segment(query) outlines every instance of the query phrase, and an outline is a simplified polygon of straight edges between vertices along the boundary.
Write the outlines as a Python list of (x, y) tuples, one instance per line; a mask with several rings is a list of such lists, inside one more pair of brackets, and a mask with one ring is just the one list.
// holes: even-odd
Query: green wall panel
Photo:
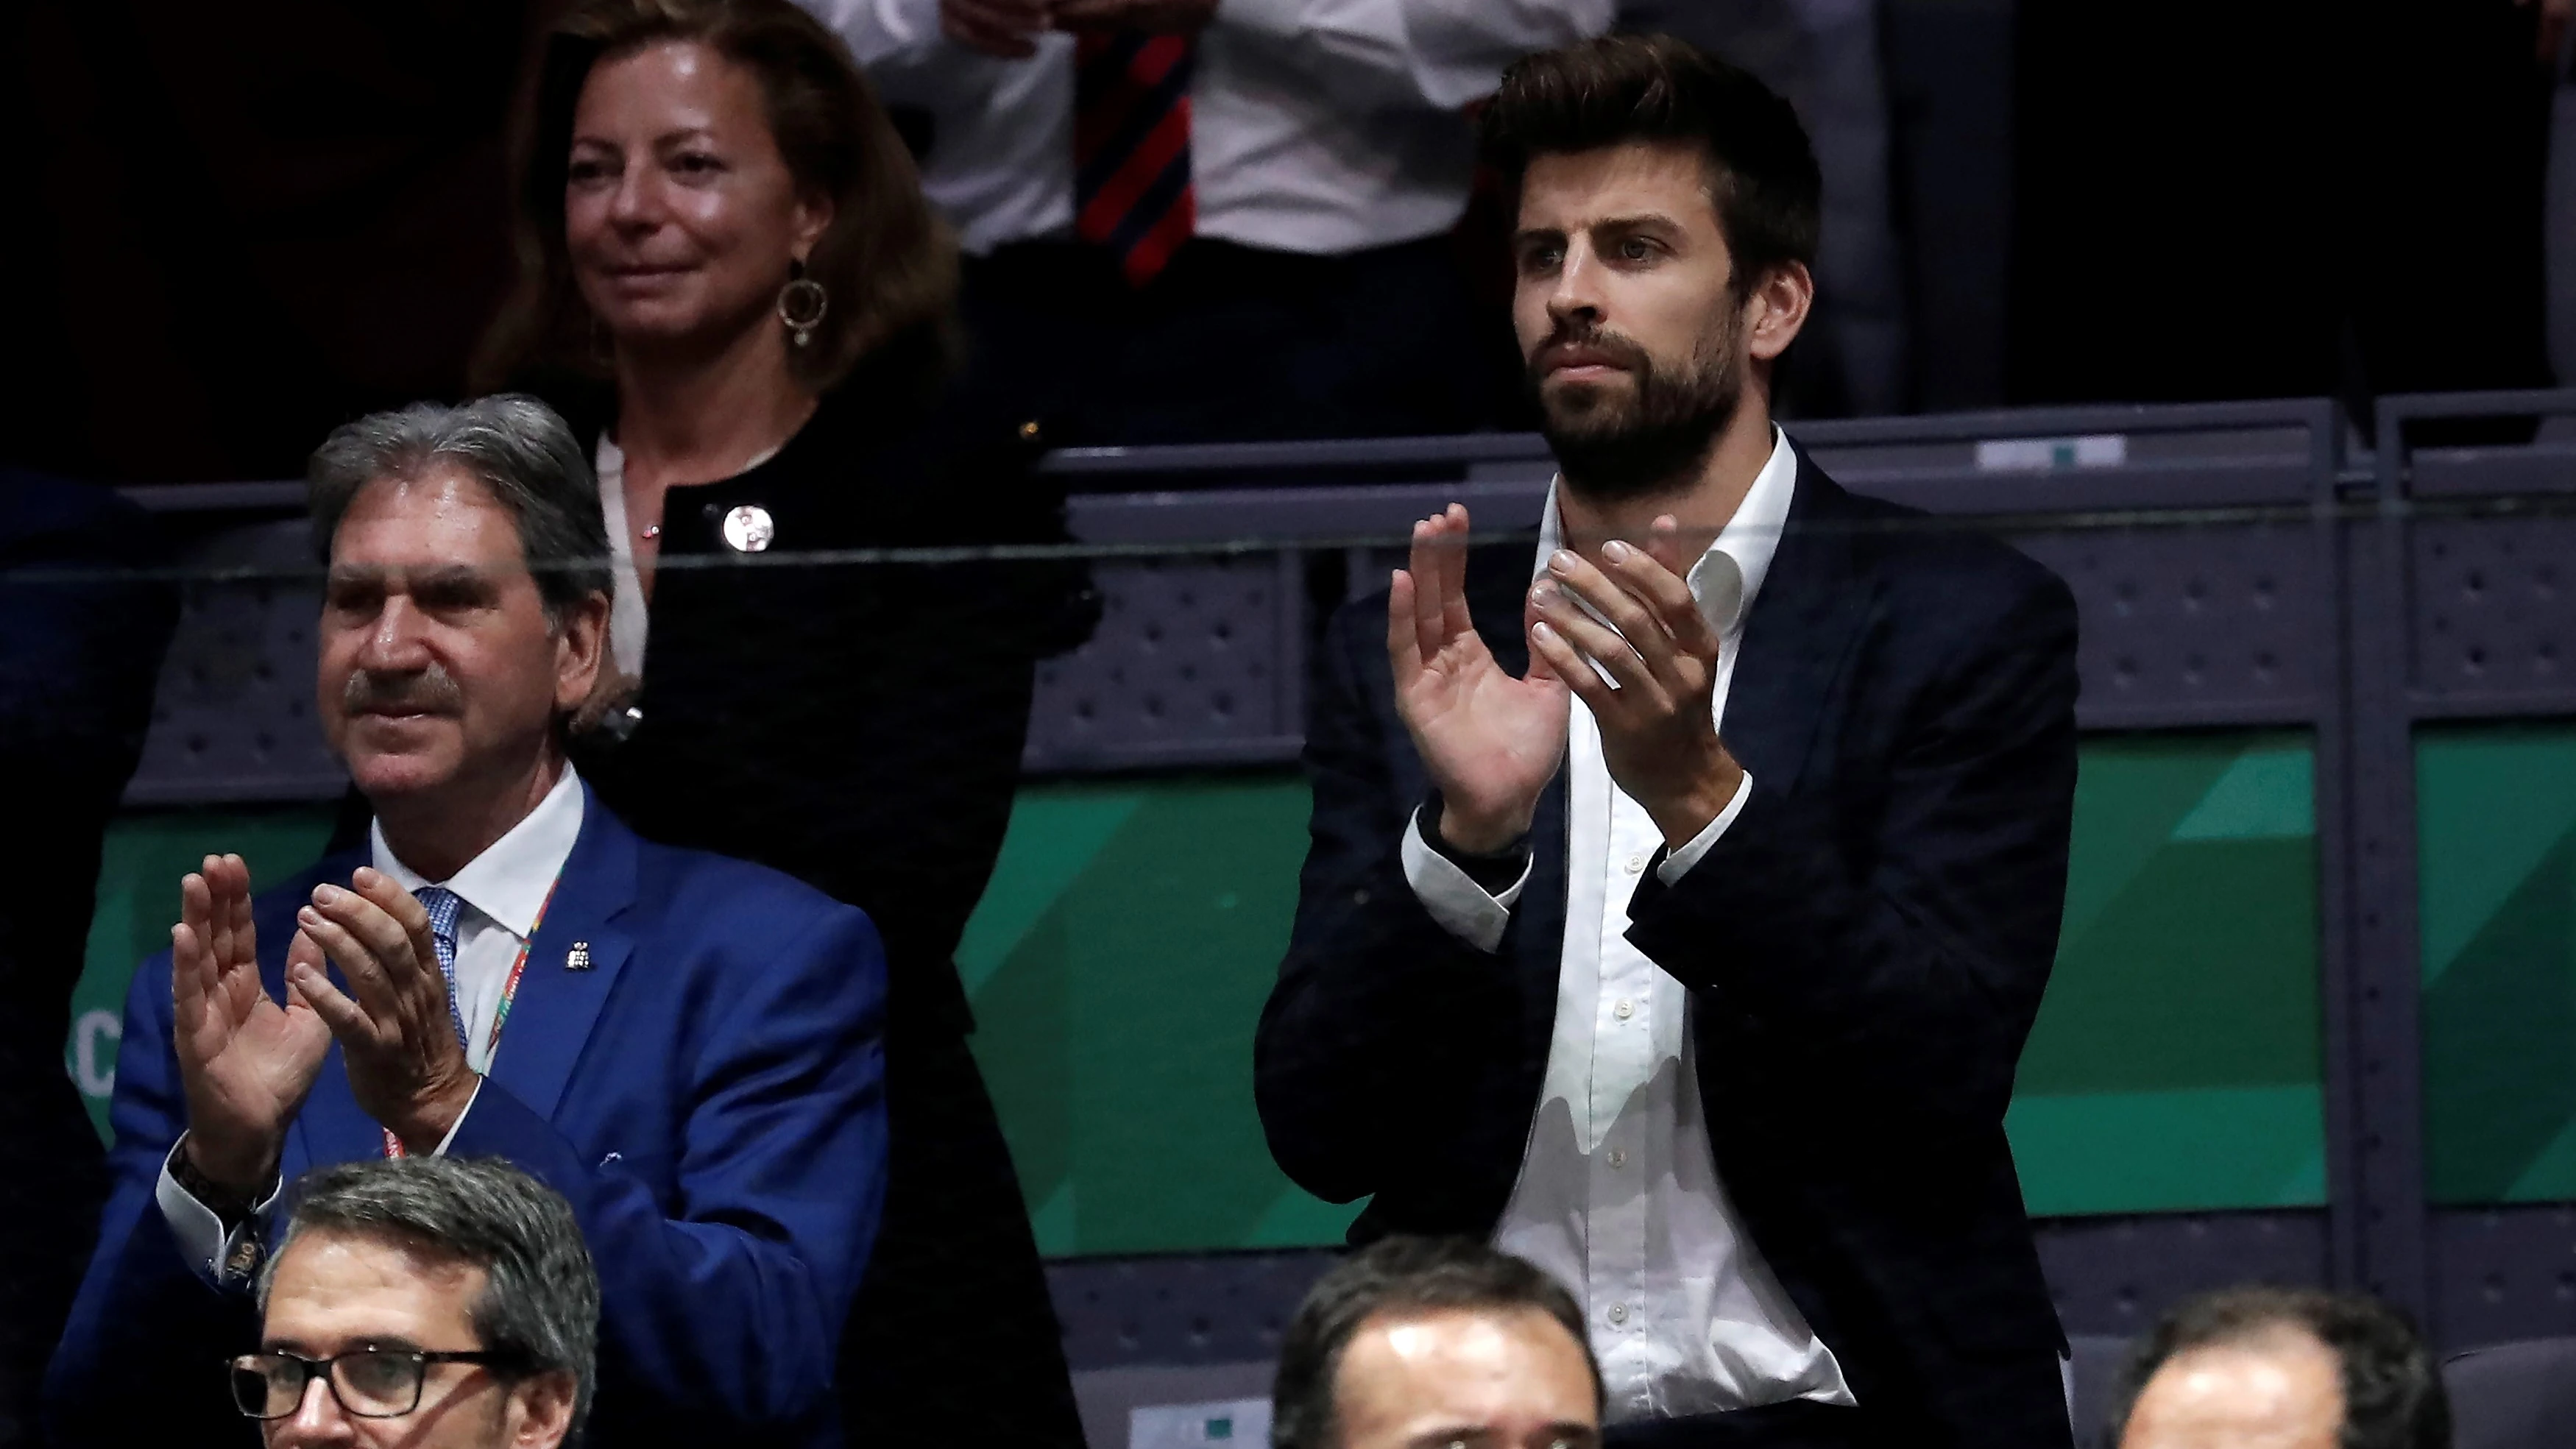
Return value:
[(2416, 742), (2419, 879), (2428, 1192), (2439, 1204), (2462, 1205), (2576, 1199), (2576, 724), (2454, 726), (2422, 731)]
[(2325, 1201), (2324, 1136), (2312, 748), (2304, 735), (2231, 734), (2106, 737), (2085, 743), (2078, 786), (2066, 916), (2050, 988), (2023, 1057), (2008, 1123), (2030, 1210), (2039, 1215), (2304, 1206)]
[(1269, 1160), (1253, 1105), (1250, 1042), (1290, 926), (1308, 799), (1300, 779), (1266, 775), (1032, 787), (1021, 795), (994, 882), (959, 951), (979, 1022), (975, 1046), (1009, 1136), (1043, 1250), (1056, 1256), (1336, 1242), (1355, 1209), (1325, 1205), (1292, 1186)]
[[(1269, 1160), (1252, 1103), (1250, 1044), (1292, 914), (1308, 798), (1293, 774), (1259, 773), (1032, 785), (1019, 799), (996, 878), (962, 943), (960, 964), (980, 1021), (975, 1045), (1009, 1136), (1043, 1249), (1055, 1255), (1245, 1248), (1335, 1242), (1355, 1209), (1323, 1204), (1290, 1185)], [(2312, 786), (2304, 736), (2227, 734), (2098, 739), (2085, 746), (2065, 941), (2008, 1119), (2033, 1212), (2065, 1214), (2316, 1204), (2323, 1199)], [(176, 877), (208, 848), (242, 848), (267, 880), (310, 860), (328, 826), (327, 810), (245, 816), (143, 815), (114, 833), (83, 1006), (113, 1009), (132, 961), (165, 940)]]

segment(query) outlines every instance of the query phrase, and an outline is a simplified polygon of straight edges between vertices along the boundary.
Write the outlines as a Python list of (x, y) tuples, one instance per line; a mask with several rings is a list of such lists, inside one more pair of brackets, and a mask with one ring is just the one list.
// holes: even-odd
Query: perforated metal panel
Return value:
[(2557, 1204), (2434, 1213), (2433, 1219), (2434, 1330), (2446, 1347), (2455, 1348), (2576, 1332), (2576, 1205)]
[(2037, 1240), (2043, 1266), (2065, 1327), (2069, 1334), (2130, 1336), (2149, 1326), (2170, 1306), (2195, 1293), (2238, 1284), (2322, 1285), (2332, 1281), (2325, 1214), (2311, 1211), (2184, 1214), (2100, 1219), (2055, 1219), (2037, 1224)]
[(1062, 1261), (1047, 1266), (1053, 1299), (1064, 1330), (1068, 1360), (1076, 1370), (1154, 1365), (1171, 1366), (1272, 1361), (1276, 1357), (1281, 1332), (1306, 1292), (1338, 1258), (1330, 1249)]
[(345, 789), (347, 778), (325, 747), (314, 714), (315, 642), (320, 590), (303, 521), (293, 520), (229, 528), (207, 535), (184, 551), (183, 566), (204, 578), (186, 586), (178, 630), (166, 659), (143, 757), (126, 797), (130, 803), (169, 804), (330, 798)]
[(2333, 681), (2335, 599), (2317, 535), (2306, 528), (2269, 526), (2214, 529), (2144, 528), (2017, 536), (2014, 543), (2067, 581), (2079, 604), (2080, 721), (2088, 728), (2133, 728), (2191, 724), (2305, 723), (2313, 719)]
[(1025, 760), (1035, 770), (1292, 759), (1301, 736), (1303, 582), (1293, 554), (1104, 564), (1094, 570), (1104, 612), (1094, 637), (1079, 649), (1040, 668)]
[(2448, 711), (2547, 713), (2576, 706), (2576, 517), (2539, 517), (2507, 520), (2425, 518), (2415, 523), (2409, 544), (2412, 581), (2410, 685), (2420, 700)]

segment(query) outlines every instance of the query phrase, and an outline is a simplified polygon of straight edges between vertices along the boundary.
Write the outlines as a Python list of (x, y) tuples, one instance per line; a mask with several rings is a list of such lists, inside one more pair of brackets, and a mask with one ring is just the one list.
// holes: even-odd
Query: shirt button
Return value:
[(1626, 866), (1627, 872), (1632, 875), (1641, 873), (1645, 867), (1646, 857), (1641, 854), (1632, 854), (1628, 859)]
[(1630, 1019), (1634, 1014), (1634, 1005), (1630, 1000), (1622, 999), (1616, 1002), (1614, 1006), (1614, 1016), (1618, 1019), (1624, 1021)]
[(1627, 1305), (1623, 1304), (1615, 1304), (1608, 1310), (1608, 1318), (1612, 1324), (1624, 1324), (1628, 1315)]
[(1607, 1154), (1608, 1163), (1614, 1170), (1623, 1168), (1626, 1160), (1625, 1150), (1613, 1147)]

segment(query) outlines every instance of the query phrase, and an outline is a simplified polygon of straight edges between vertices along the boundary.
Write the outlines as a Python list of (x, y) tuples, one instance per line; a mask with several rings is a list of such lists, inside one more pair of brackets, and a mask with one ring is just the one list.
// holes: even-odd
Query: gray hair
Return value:
[(414, 1157), (345, 1163), (313, 1170), (298, 1180), (288, 1225), (257, 1280), (257, 1300), (264, 1318), (277, 1264), (299, 1237), (309, 1232), (388, 1239), (484, 1270), (486, 1281), (467, 1315), (483, 1349), (517, 1356), (518, 1363), (498, 1372), (513, 1379), (568, 1372), (577, 1383), (569, 1443), (577, 1443), (587, 1418), (596, 1379), (596, 1340), (601, 1296), (598, 1278), (570, 1204), (563, 1196), (505, 1160)]
[(589, 595), (612, 593), (610, 550), (596, 478), (567, 422), (546, 404), (523, 394), (499, 394), (456, 405), (422, 403), (362, 417), (335, 430), (313, 454), (308, 469), (308, 494), (316, 556), (327, 565), (338, 527), (355, 496), (369, 483), (385, 478), (415, 478), (438, 463), (456, 465), (479, 479), (514, 517), (523, 554), (551, 614), (559, 624)]

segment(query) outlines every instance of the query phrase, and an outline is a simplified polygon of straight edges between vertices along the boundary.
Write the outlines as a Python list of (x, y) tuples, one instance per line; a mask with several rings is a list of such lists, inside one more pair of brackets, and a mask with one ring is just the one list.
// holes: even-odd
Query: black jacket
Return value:
[[(932, 1435), (958, 1445), (1078, 1446), (1080, 1434), (1057, 1327), (1007, 1147), (965, 1038), (973, 1023), (952, 955), (994, 869), (1012, 807), (1038, 660), (1086, 638), (1097, 612), (1082, 568), (1059, 561), (996, 562), (973, 556), (984, 546), (1061, 543), (1063, 497), (1033, 468), (1040, 448), (1014, 413), (938, 383), (918, 357), (894, 350), (862, 365), (773, 457), (732, 479), (668, 491), (635, 730), (620, 743), (595, 735), (575, 743), (574, 760), (602, 797), (647, 838), (760, 861), (865, 910), (883, 936), (890, 971), (886, 1034), (890, 1161), (886, 1212), (842, 1351), (840, 1376), (847, 1441), (867, 1445)], [(745, 554), (724, 541), (723, 520), (737, 507), (761, 508), (775, 530), (768, 550)], [(947, 562), (865, 562), (869, 550), (957, 550)], [(603, 421), (594, 400), (583, 430), (593, 440)]]
[[(2076, 763), (2076, 610), (2062, 581), (2001, 545), (1841, 489), (1802, 456), (1786, 533), (1747, 623), (1721, 732), (1755, 782), (1745, 809), (1707, 857), (1670, 887), (1648, 871), (1631, 904), (1628, 938), (1693, 992), (1699, 1075), (1717, 1169), (1757, 1247), (1840, 1365), (1876, 1433), (1910, 1445), (2065, 1446), (2070, 1434), (2057, 1363), (2063, 1339), (2038, 1264), (2003, 1126), (2016, 1065), (2051, 969), (2062, 904)], [(1318, 654), (1306, 759), (1314, 790), (1312, 837), (1290, 949), (1260, 1025), (1255, 1085), (1271, 1149), (1290, 1177), (1330, 1201), (1374, 1195), (1352, 1239), (1398, 1232), (1490, 1234), (1510, 1198), (1540, 1093), (1552, 1032), (1567, 892), (1563, 773), (1545, 795), (1532, 832), (1535, 866), (1496, 957), (1483, 956), (1434, 924), (1403, 877), (1398, 842), (1428, 783), (1393, 705), (1382, 594), (1344, 607)], [(1477, 550), (1468, 579), (1476, 626), (1505, 668), (1525, 668), (1521, 599), (1531, 575), (1526, 541)]]
[[(1057, 561), (992, 562), (970, 556), (985, 546), (1062, 543), (1062, 492), (1033, 470), (1041, 448), (1008, 412), (904, 374), (894, 358), (856, 371), (773, 457), (730, 479), (668, 491), (651, 603), (639, 728), (618, 744), (595, 735), (575, 747), (583, 774), (641, 835), (770, 864), (866, 911), (884, 936), (892, 975), (891, 1031), (967, 1029), (967, 1013), (950, 958), (996, 861), (1017, 782), (1037, 661), (1085, 639), (1096, 614), (1082, 569)], [(762, 509), (775, 531), (766, 551), (742, 553), (723, 541), (723, 520), (739, 506)], [(874, 550), (956, 550), (961, 557), (937, 563), (871, 561)]]

